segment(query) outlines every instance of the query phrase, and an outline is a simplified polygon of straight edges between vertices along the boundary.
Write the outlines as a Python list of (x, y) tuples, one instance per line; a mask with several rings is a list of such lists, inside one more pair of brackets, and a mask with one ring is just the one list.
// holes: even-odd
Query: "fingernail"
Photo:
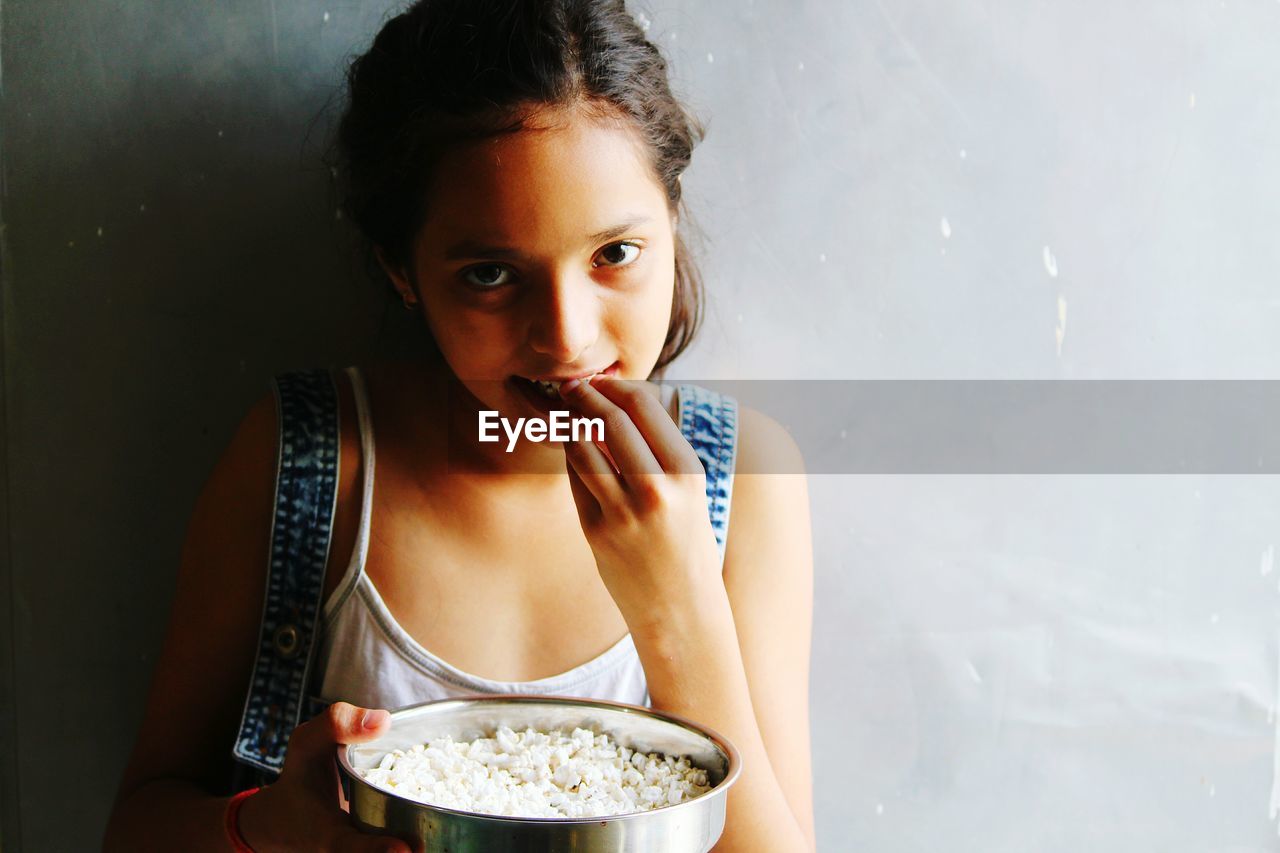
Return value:
[(572, 392), (581, 385), (581, 380), (574, 378), (561, 383), (559, 387), (562, 395)]
[(362, 718), (361, 725), (364, 730), (372, 730), (377, 728), (385, 718), (389, 717), (389, 713), (384, 710), (366, 710)]

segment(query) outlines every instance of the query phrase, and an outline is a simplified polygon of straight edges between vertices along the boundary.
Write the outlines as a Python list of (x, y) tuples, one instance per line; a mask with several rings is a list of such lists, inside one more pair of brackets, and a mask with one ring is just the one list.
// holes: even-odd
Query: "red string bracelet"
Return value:
[(240, 809), (246, 799), (261, 790), (260, 786), (237, 793), (231, 798), (226, 809), (224, 825), (227, 837), (236, 853), (256, 853), (244, 838), (240, 831), (238, 824), (238, 818)]

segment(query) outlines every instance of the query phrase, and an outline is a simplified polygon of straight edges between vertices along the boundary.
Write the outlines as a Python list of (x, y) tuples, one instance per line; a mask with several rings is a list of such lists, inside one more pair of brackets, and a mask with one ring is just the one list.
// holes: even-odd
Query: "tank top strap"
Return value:
[(352, 387), (361, 451), (361, 489), (360, 516), (353, 553), (344, 574), (323, 607), (323, 624), (326, 628), (338, 610), (354, 591), (364, 570), (369, 548), (375, 468), (375, 448), (368, 395), (362, 373), (357, 366), (349, 366), (344, 369)]
[[(276, 486), (264, 607), (253, 669), (239, 730), (231, 753), (240, 765), (270, 776), (281, 772), (290, 735), (305, 711), (305, 691), (318, 642), (316, 634), (336, 501), (340, 453), (337, 392), (332, 373), (324, 368), (281, 373), (272, 379), (279, 429)], [(244, 779), (242, 772), (232, 779)]]
[(722, 568), (725, 553), (738, 439), (738, 403), (734, 397), (691, 384), (680, 384), (677, 388), (679, 399), (679, 423), (681, 431), (702, 462), (706, 473), (706, 493), (711, 523), (720, 553)]

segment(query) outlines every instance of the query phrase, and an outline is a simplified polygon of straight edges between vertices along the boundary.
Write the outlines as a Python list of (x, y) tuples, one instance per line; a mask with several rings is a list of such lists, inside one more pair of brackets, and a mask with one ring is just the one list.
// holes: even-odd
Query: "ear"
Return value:
[(374, 252), (377, 262), (390, 279), (398, 292), (407, 305), (415, 303), (419, 300), (415, 289), (405, 274), (403, 269), (390, 262), (381, 246), (374, 246)]

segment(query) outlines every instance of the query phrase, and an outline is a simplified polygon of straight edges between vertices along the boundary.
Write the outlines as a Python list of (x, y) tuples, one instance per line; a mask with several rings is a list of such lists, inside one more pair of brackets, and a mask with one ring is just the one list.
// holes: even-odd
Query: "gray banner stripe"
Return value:
[[(743, 406), (766, 413), (786, 427), (798, 445), (809, 474), (827, 474), (1271, 474), (1280, 473), (1280, 381), (1264, 380), (741, 380), (737, 381), (695, 380), (696, 384), (735, 396)], [(796, 466), (778, 454), (763, 453), (739, 460), (739, 473), (785, 473)], [(743, 428), (744, 446), (749, 440), (749, 422)]]

